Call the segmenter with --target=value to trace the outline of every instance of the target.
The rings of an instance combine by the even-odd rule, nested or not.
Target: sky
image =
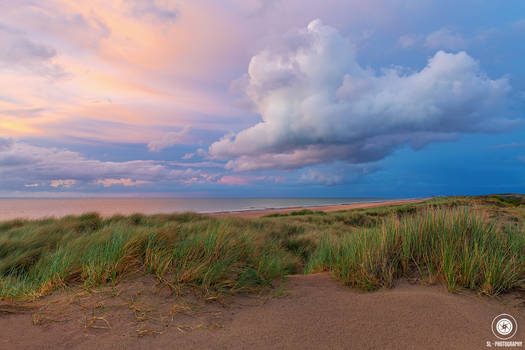
[[[525,192],[525,2],[521,0],[491,1],[366,0],[221,0],[1,0],[0,5],[0,197],[410,197]]]

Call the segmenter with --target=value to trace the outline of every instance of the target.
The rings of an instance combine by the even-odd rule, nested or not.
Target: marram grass
[[[89,288],[118,281],[137,273],[151,273],[176,292],[189,288],[204,294],[226,294],[255,291],[271,284],[272,280],[297,272],[330,271],[345,284],[368,290],[391,286],[396,278],[407,276],[446,284],[451,291],[464,288],[490,295],[497,295],[523,284],[525,275],[525,233],[521,225],[504,227],[463,206],[441,209],[433,201],[430,206],[415,205],[322,214],[304,211],[297,214],[249,220],[236,218],[215,218],[189,213],[184,214],[144,216],[140,214],[102,218],[96,213],[58,219],[0,221],[0,298],[37,298],[64,287],[80,285]],[[451,204],[445,199],[440,200],[445,204]]]
[[[432,209],[401,218],[391,217],[377,227],[366,229],[341,238],[325,236],[307,266],[307,271],[324,270],[332,271],[336,277],[346,284],[368,290],[373,290],[383,287],[391,287],[394,279],[404,276],[410,277],[415,275],[430,282],[441,281],[452,291],[462,288],[470,289],[489,295],[497,295],[521,284],[525,275],[525,235],[523,231],[515,227],[498,228],[480,215],[466,209]]]
[[[0,236],[0,297],[41,296],[66,285],[81,284],[88,287],[117,281],[119,277],[139,271],[155,274],[163,281],[174,288],[185,287],[195,288],[203,293],[231,293],[254,290],[270,283],[272,279],[292,273],[296,270],[298,259],[282,247],[276,239],[259,235],[244,222],[233,219],[213,219],[190,214],[123,217],[119,216],[103,220],[96,213],[76,217],[68,217],[56,220],[50,219],[35,221],[10,221],[2,224]]]

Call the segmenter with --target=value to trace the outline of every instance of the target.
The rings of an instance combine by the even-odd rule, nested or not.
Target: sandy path
[[[459,295],[449,293],[439,286],[420,286],[401,282],[393,289],[367,293],[362,293],[343,286],[331,279],[327,273],[302,276],[292,276],[287,283],[287,295],[264,302],[260,299],[238,297],[231,307],[223,310],[218,320],[224,327],[213,330],[197,329],[183,333],[174,326],[168,326],[161,335],[149,335],[139,338],[126,334],[119,327],[126,327],[128,321],[120,317],[120,324],[110,319],[112,329],[83,329],[77,322],[53,323],[46,326],[33,326],[30,315],[0,315],[0,349],[237,349],[484,349],[487,341],[497,340],[491,333],[490,327],[493,317],[501,313],[509,313],[515,316],[520,328],[513,340],[525,341],[525,322],[523,306],[517,306],[516,300],[509,297],[502,301],[474,296],[473,294]],[[175,320],[174,324],[183,321]]]
[[[255,218],[275,213],[287,213],[299,210],[306,209],[317,211],[331,212],[345,210],[364,208],[372,208],[393,205],[408,204],[421,202],[427,200],[428,198],[423,199],[418,199],[398,200],[375,202],[368,202],[347,204],[309,207],[304,208],[302,207],[287,208],[277,209],[251,210],[236,212],[220,212],[208,214],[214,216],[234,216],[248,218]]]

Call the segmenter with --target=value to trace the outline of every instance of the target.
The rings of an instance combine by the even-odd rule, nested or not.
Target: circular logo
[[[514,317],[508,314],[500,314],[493,319],[492,324],[492,331],[494,335],[498,338],[502,340],[506,340],[512,338],[516,334],[517,330],[517,323]]]

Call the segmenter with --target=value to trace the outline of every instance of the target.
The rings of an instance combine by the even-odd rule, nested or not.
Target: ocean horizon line
[[[417,198],[381,197],[220,197],[198,198],[107,198],[0,198],[0,220],[8,220],[18,218],[60,217],[70,215],[79,215],[90,212],[96,212],[103,216],[109,216],[117,214],[127,215],[135,213],[141,213],[146,215],[191,212],[206,214],[250,211],[313,208],[327,206],[363,203],[385,202],[399,200],[408,200]]]

